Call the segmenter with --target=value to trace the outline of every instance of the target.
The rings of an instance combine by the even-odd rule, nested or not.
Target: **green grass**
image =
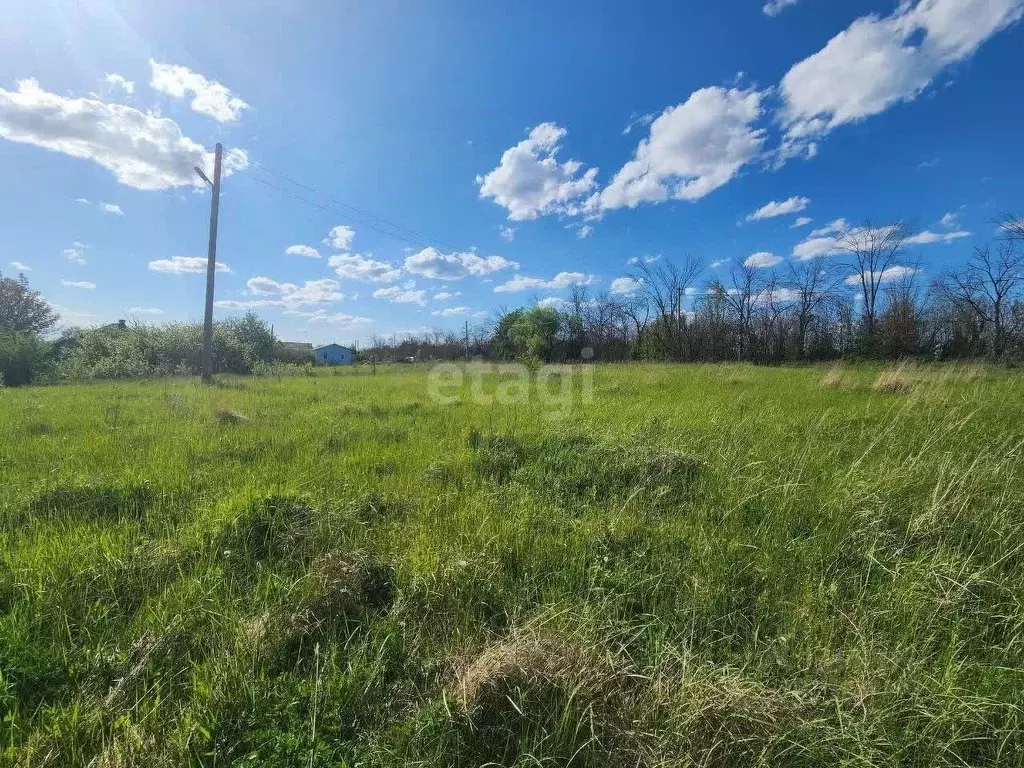
[[[1023,765],[1024,737],[1024,380],[1011,372],[979,368],[905,368],[875,389],[879,369],[607,366],[596,369],[593,401],[554,413],[539,403],[474,405],[467,383],[460,403],[441,405],[428,396],[427,371],[416,366],[291,379],[231,379],[206,389],[191,381],[93,384],[0,391],[0,764],[69,766],[184,765],[350,766]]]

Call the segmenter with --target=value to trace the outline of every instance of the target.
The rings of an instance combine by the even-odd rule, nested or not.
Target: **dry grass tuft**
[[[848,386],[848,375],[846,369],[841,365],[837,364],[830,367],[820,381],[820,386],[829,389],[839,389]]]
[[[873,386],[875,391],[887,393],[900,393],[909,391],[912,385],[912,366],[905,363],[900,363],[893,367],[883,370],[876,380]]]
[[[557,635],[539,628],[526,627],[515,631],[503,641],[489,646],[463,666],[456,679],[455,697],[465,718],[465,744],[472,764],[511,764],[516,761],[517,741],[540,739],[567,754],[577,754],[582,764],[636,765],[641,747],[629,724],[634,714],[632,698],[634,678],[624,664],[602,652],[602,646],[584,642],[582,638]]]
[[[747,677],[739,670],[679,659],[680,664],[669,662],[651,671],[649,686],[645,689],[643,711],[649,731],[658,733],[654,748],[661,758],[651,761],[659,765],[675,764],[681,754],[689,757],[685,764],[716,765],[759,765],[769,756],[786,750],[788,735],[800,727],[810,734],[817,730],[816,716],[825,700],[823,687],[775,689]],[[827,706],[841,706],[837,701]],[[764,764],[777,764],[769,759]]]
[[[583,653],[571,644],[559,638],[526,632],[489,647],[465,667],[457,679],[458,693],[463,710],[470,714],[485,709],[509,706],[506,702],[509,696],[556,686],[569,685],[576,678],[592,676],[598,678],[598,674],[588,675],[589,666]]]

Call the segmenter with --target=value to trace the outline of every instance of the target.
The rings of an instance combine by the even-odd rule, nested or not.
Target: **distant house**
[[[354,365],[356,354],[354,350],[334,343],[315,348],[315,355],[317,363],[328,365]]]
[[[303,342],[280,341],[278,347],[278,354],[281,359],[288,362],[303,364],[314,361],[314,348],[311,343]]]

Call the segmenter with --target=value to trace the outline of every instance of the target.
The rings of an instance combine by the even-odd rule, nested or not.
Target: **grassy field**
[[[558,411],[540,402],[483,404],[469,382],[444,404],[430,397],[427,370],[417,367],[287,379],[230,379],[206,389],[191,381],[88,384],[0,391],[0,764],[71,766],[184,765],[353,766],[1024,765],[1024,379],[1014,372],[977,368],[908,368],[876,387],[880,368],[593,367],[592,399]]]

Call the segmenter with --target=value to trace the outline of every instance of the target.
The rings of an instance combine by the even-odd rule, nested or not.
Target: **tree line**
[[[53,339],[50,335],[59,322],[59,316],[38,292],[32,289],[24,275],[13,278],[0,275],[0,386],[16,386],[33,383],[96,379],[143,378],[196,375],[200,369],[203,329],[201,324],[187,323],[148,324],[119,322],[84,330],[68,328]],[[257,373],[270,366],[312,364],[312,350],[297,350],[281,343],[266,322],[252,312],[243,316],[216,322],[214,326],[212,356],[215,371],[244,374]]]
[[[388,338],[376,337],[358,355],[363,362],[477,358],[542,362],[651,360],[674,362],[744,361],[764,364],[832,360],[840,357],[1024,360],[1024,220],[1007,214],[994,222],[998,233],[991,244],[975,248],[963,263],[927,280],[919,265],[906,258],[912,235],[902,223],[848,227],[830,240],[830,254],[790,262],[781,269],[765,268],[751,262],[733,265],[726,275],[701,281],[705,266],[697,259],[639,261],[628,279],[614,293],[575,286],[567,299],[500,311],[488,322],[467,325],[460,331],[440,329]],[[203,332],[199,324],[173,323],[154,325],[117,323],[88,330],[70,329],[51,339],[60,317],[21,274],[14,279],[0,274],[0,384],[15,385],[36,381],[193,375],[199,368]],[[270,366],[313,364],[312,352],[281,344],[266,321],[250,313],[214,324],[214,369],[221,372],[258,373]]]
[[[927,279],[920,265],[906,258],[913,237],[902,223],[845,227],[830,240],[830,254],[791,262],[777,270],[746,263],[733,265],[725,276],[701,280],[705,265],[697,259],[640,261],[618,294],[577,285],[558,305],[541,302],[531,308],[503,309],[489,322],[466,327],[463,332],[438,330],[391,339],[375,337],[362,355],[379,359],[456,359],[468,357],[554,361],[593,359],[606,361],[649,360],[676,362],[744,361],[764,364],[830,360],[846,357],[877,359],[907,358],[1020,360],[1024,355],[1024,220],[1009,215],[998,218],[995,242],[975,249],[961,265]]]

